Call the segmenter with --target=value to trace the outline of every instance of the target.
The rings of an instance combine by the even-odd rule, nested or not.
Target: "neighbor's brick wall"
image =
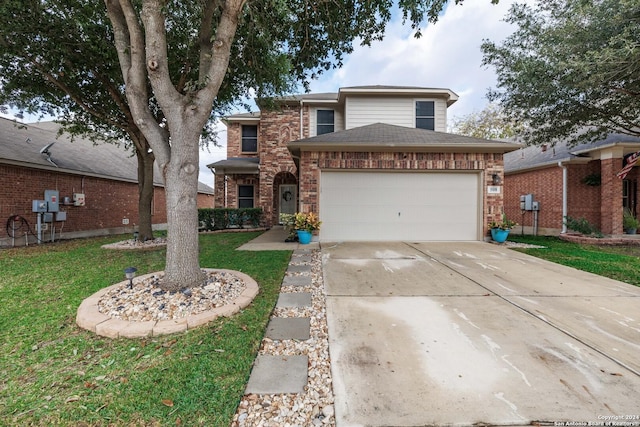
[[[492,221],[501,219],[503,209],[503,194],[487,194],[486,189],[487,185],[491,185],[493,173],[503,177],[503,159],[502,154],[481,153],[421,153],[395,152],[302,152],[300,161],[303,174],[300,178],[302,185],[300,190],[301,206],[301,211],[318,213],[320,208],[319,201],[320,169],[332,169],[415,170],[483,171],[483,221],[484,225],[483,236],[488,233],[487,224]]]
[[[568,189],[567,214],[575,219],[584,218],[606,234],[622,234],[622,181],[615,175],[622,167],[622,159],[593,160],[586,164],[568,165]],[[505,178],[505,212],[511,217],[519,216],[518,222],[528,227],[533,227],[533,212],[527,212],[522,217],[519,202],[519,195],[531,193],[540,203],[538,225],[540,234],[559,234],[562,228],[562,167],[552,166],[546,169],[509,174]],[[590,174],[601,174],[601,186],[589,186],[582,181]],[[636,180],[638,176],[637,168],[630,172],[626,179]]]
[[[44,200],[44,190],[58,190],[61,203],[64,197],[72,197],[74,193],[84,193],[86,198],[86,206],[60,205],[60,210],[67,212],[67,219],[64,223],[63,232],[85,231],[123,227],[122,220],[127,217],[131,229],[138,224],[138,188],[137,184],[69,174],[5,165],[0,165],[0,182],[2,182],[2,191],[0,195],[0,223],[5,224],[10,216],[19,215],[26,218],[34,232],[37,216],[32,211],[32,200]],[[164,189],[157,186],[154,190],[154,199],[152,207],[152,220],[154,224],[163,224],[167,222]],[[213,207],[213,195],[199,194],[198,199],[198,207]],[[5,239],[8,235],[3,225],[0,237]]]
[[[601,194],[601,203],[600,207],[601,217],[601,231],[606,234],[623,234],[622,222],[623,208],[621,200],[623,187],[622,181],[616,175],[622,167],[622,159],[619,158],[601,159],[601,184],[600,188]]]

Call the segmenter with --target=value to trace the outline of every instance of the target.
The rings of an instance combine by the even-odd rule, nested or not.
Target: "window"
[[[435,130],[434,101],[416,101],[416,128],[426,129],[431,130]]]
[[[238,208],[254,208],[254,185],[238,185]]]
[[[317,110],[317,129],[316,134],[320,135],[334,132],[334,110]]]
[[[253,153],[258,152],[258,142],[257,133],[258,135],[257,125],[242,125],[242,152]]]

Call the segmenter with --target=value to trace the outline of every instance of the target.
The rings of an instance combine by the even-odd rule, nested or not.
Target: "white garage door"
[[[320,237],[321,241],[422,241],[479,240],[479,174],[469,173],[359,172],[321,171],[320,217],[322,222]]]

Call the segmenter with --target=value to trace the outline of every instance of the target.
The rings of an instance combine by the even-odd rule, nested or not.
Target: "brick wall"
[[[3,226],[0,232],[0,239],[5,239],[9,237],[4,226],[10,216],[19,215],[28,220],[34,233],[37,215],[32,212],[32,200],[44,200],[44,190],[59,190],[60,202],[65,197],[72,197],[74,193],[84,193],[86,198],[86,206],[60,205],[60,210],[67,212],[67,218],[63,226],[63,232],[67,233],[106,229],[123,229],[123,219],[128,219],[129,223],[125,228],[132,230],[138,223],[138,188],[137,184],[69,174],[5,165],[0,165],[0,181],[2,185],[0,196],[0,222]],[[154,191],[154,199],[152,209],[152,220],[154,224],[166,224],[166,213],[164,189],[157,186]],[[198,199],[198,207],[213,207],[213,195],[199,194]],[[56,228],[60,228],[61,224],[56,224]]]
[[[567,165],[567,215],[576,219],[584,218],[606,234],[622,234],[622,181],[615,176],[621,168],[621,159],[613,159],[595,160],[585,164]],[[520,209],[519,196],[530,193],[534,195],[534,200],[540,201],[540,210],[538,214],[539,234],[559,234],[562,228],[562,168],[555,165],[542,169],[510,174],[505,177],[505,212],[529,229],[533,226],[533,212],[526,212],[523,216]],[[599,186],[586,185],[584,178],[591,174],[601,174],[601,182]],[[636,180],[639,171],[633,170],[626,179]]]
[[[621,202],[622,196],[622,180],[617,178],[616,174],[622,167],[622,159],[610,158],[601,160],[601,184],[600,188],[601,194],[601,203],[600,207],[601,217],[601,231],[606,234],[623,234],[622,222],[623,207]]]
[[[274,186],[274,182],[279,174],[286,174],[297,175],[297,169],[286,144],[290,142],[301,138],[300,129],[300,108],[286,105],[279,109],[272,111],[262,111],[261,116],[261,122],[259,137],[262,142],[260,158],[260,180],[259,205],[264,211],[264,217],[267,227],[278,223],[277,198],[276,193],[279,189]]]
[[[540,210],[538,214],[538,228],[548,228],[559,231],[562,226],[562,170],[558,165],[543,169],[506,175],[504,183],[505,191],[505,198],[504,203],[506,216],[525,227],[533,227],[534,221],[533,212],[527,212],[523,214],[520,208],[520,195],[533,194],[533,199],[540,202]]]
[[[503,165],[502,154],[478,153],[422,153],[400,152],[302,152],[300,161],[302,170],[300,195],[302,211],[319,213],[319,200],[320,170],[325,169],[416,170],[483,171],[483,184],[491,185],[493,173],[502,177],[503,171]],[[503,207],[503,194],[487,194],[485,189],[483,197],[484,234],[488,233],[487,223],[501,219]]]

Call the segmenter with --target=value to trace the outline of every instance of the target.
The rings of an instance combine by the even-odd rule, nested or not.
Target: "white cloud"
[[[459,99],[449,110],[449,117],[465,115],[483,108],[487,102],[485,96],[487,89],[495,84],[494,71],[481,67],[482,55],[479,49],[483,39],[500,41],[513,32],[513,27],[502,21],[514,0],[502,0],[496,5],[492,5],[489,0],[478,0],[457,5],[451,2],[437,23],[428,25],[422,32],[422,38],[416,39],[399,19],[390,23],[384,40],[369,47],[357,46],[352,54],[345,60],[342,68],[329,73],[311,84],[312,92],[337,91],[339,87],[362,85],[398,85],[449,88],[459,95]]]

